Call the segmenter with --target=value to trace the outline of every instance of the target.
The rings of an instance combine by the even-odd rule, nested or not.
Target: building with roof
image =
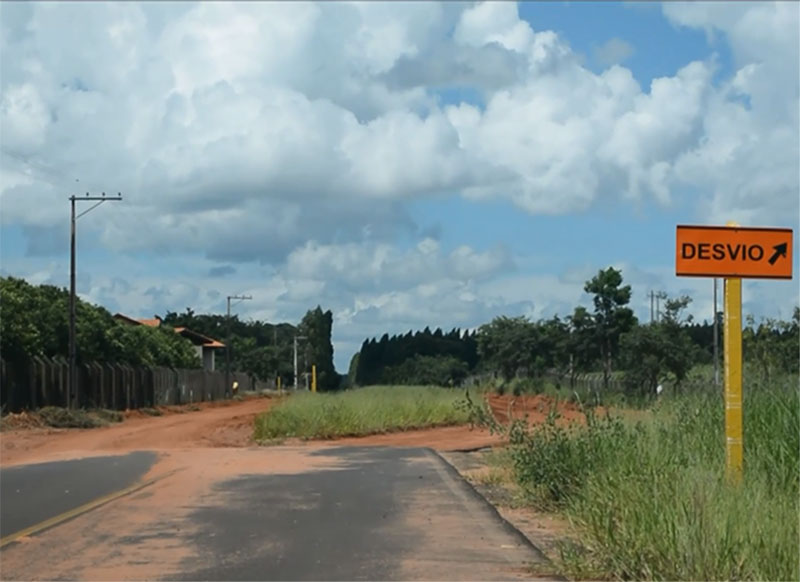
[[[192,343],[195,348],[196,352],[202,363],[205,370],[211,371],[215,371],[215,354],[217,350],[226,348],[225,344],[215,339],[191,330],[185,327],[174,327],[174,331]],[[113,318],[124,323],[132,325],[142,325],[150,327],[161,327],[161,319],[157,316],[153,319],[140,319],[132,318],[120,313],[116,313]]]

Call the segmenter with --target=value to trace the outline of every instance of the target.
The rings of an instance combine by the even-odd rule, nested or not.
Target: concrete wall
[[[208,371],[215,371],[215,349],[211,348],[206,348],[202,350],[202,356],[203,368]]]

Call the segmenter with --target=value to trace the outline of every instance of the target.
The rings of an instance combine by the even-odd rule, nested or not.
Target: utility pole
[[[652,324],[654,320],[654,291],[651,290],[649,294],[650,298],[650,323]]]
[[[298,388],[298,366],[297,351],[298,339],[306,340],[308,336],[301,336],[295,335],[293,343],[293,355],[294,377],[294,389],[297,390]]]
[[[69,309],[69,355],[67,408],[78,408],[80,401],[78,392],[77,375],[76,318],[76,223],[78,219],[106,201],[121,201],[122,197],[120,193],[116,196],[107,197],[104,192],[99,196],[92,196],[87,192],[85,196],[81,198],[74,195],[69,198],[71,202],[70,254],[70,286]],[[96,203],[76,216],[76,201],[92,201]]]
[[[233,296],[227,296],[227,315],[226,320],[227,328],[226,333],[227,337],[226,342],[226,383],[225,394],[228,395],[231,386],[230,382],[231,366],[230,352],[231,332],[230,326],[231,310],[231,300],[233,299],[241,301],[248,300],[252,300],[252,296],[241,296],[235,295]]]
[[[656,321],[660,321],[661,314],[660,311],[659,300],[662,299],[666,299],[667,295],[664,291],[660,291],[655,294],[656,306]]]
[[[718,325],[717,302],[717,295],[718,281],[716,277],[713,280],[713,358],[714,380],[715,386],[719,386],[719,363],[718,354],[719,350],[718,345]]]

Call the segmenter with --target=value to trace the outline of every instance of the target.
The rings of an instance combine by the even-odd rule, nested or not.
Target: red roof
[[[224,348],[226,345],[219,341],[184,327],[176,327],[174,331],[195,342],[200,344],[204,347],[215,348]]]
[[[177,327],[173,330],[196,344],[211,348],[224,348],[225,344],[217,340],[191,330],[185,327]],[[118,313],[114,315],[114,317],[127,323],[135,325],[142,325],[150,327],[160,327],[161,323],[160,319],[156,318],[150,319],[137,319]]]

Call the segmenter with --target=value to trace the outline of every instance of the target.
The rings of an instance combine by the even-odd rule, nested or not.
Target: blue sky
[[[634,308],[647,318],[650,289],[693,295],[692,313],[700,320],[710,316],[710,281],[674,277],[675,224],[739,222],[798,228],[798,9],[791,3],[684,4],[567,2],[502,4],[237,4],[3,5],[0,167],[0,271],[39,283],[68,284],[68,197],[80,177],[79,192],[122,191],[125,201],[100,207],[79,220],[79,292],[86,299],[134,316],[147,317],[170,310],[224,312],[226,294],[249,293],[255,298],[237,307],[240,317],[294,322],[317,303],[333,310],[337,368],[344,370],[363,338],[424,327],[475,327],[498,315],[561,316],[586,299],[581,282],[606,265],[617,265],[634,288]],[[758,316],[788,315],[798,296],[797,280],[745,283],[745,311]],[[76,16],[76,29],[66,32],[58,23]]]

